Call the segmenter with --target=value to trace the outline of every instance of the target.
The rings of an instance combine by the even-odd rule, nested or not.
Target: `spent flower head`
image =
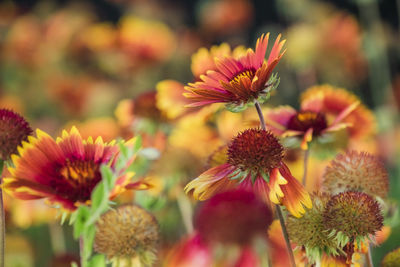
[[[323,186],[325,190],[333,194],[335,194],[346,191],[360,191],[365,193],[383,198],[387,196],[389,188],[389,183],[388,174],[383,164],[378,157],[365,152],[349,151],[344,154],[339,154],[330,164],[326,169],[323,178]]]
[[[156,254],[159,238],[159,227],[155,218],[151,213],[136,205],[124,205],[114,209],[110,210],[101,216],[96,225],[96,233],[94,243],[94,250],[105,255],[110,259],[118,259],[123,261],[129,259],[138,258],[143,264],[150,264],[156,258]]]
[[[381,267],[396,267],[400,266],[400,247],[386,254],[381,263]]]
[[[303,216],[299,218],[289,215],[286,223],[288,232],[291,239],[296,244],[305,248],[306,254],[311,262],[314,262],[321,259],[324,252],[331,256],[338,256],[340,249],[332,236],[330,236],[324,223],[324,217],[323,217],[326,206],[330,198],[330,194],[319,194],[315,193],[311,195],[312,203],[312,209],[308,210]]]

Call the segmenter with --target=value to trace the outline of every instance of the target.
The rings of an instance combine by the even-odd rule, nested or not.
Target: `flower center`
[[[64,166],[60,169],[60,173],[65,179],[73,188],[74,192],[68,192],[68,195],[73,197],[75,201],[85,201],[90,199],[90,195],[93,189],[101,179],[101,175],[99,169],[99,165],[91,161],[86,161],[78,160],[72,161],[69,159],[67,159]],[[60,191],[65,191],[64,189]]]
[[[261,129],[248,129],[236,136],[233,140],[228,149],[228,163],[237,167],[244,171],[267,172],[279,166],[283,157],[283,148],[275,136],[269,132]]]
[[[247,77],[251,81],[253,80],[255,72],[252,70],[248,70],[241,72],[234,77],[230,82],[231,85],[234,86],[240,85],[240,82],[242,79]]]
[[[324,114],[317,112],[319,113],[312,111],[300,111],[290,119],[288,125],[288,129],[293,130],[300,131],[304,132],[311,128],[313,128],[313,135],[319,135],[323,130],[327,128],[327,122],[325,117]]]

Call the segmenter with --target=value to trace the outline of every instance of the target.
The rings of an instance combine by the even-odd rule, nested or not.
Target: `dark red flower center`
[[[70,199],[73,201],[79,201],[84,202],[90,199],[92,191],[97,184],[101,179],[101,174],[99,170],[99,165],[92,161],[76,160],[71,160],[67,159],[64,165],[60,170],[60,173],[63,178],[69,185],[68,187],[61,185],[58,186],[57,191],[62,194],[63,191],[69,200]]]
[[[243,170],[260,172],[259,171],[268,172],[274,168],[278,167],[281,163],[283,156],[283,148],[276,137],[270,132],[260,129],[248,129],[236,136],[233,140],[228,149],[228,163],[233,165]]]
[[[298,131],[306,132],[308,129],[313,128],[313,135],[319,135],[323,130],[327,128],[327,122],[324,114],[320,113],[321,112],[307,111],[300,111],[290,119],[288,125],[288,129]]]

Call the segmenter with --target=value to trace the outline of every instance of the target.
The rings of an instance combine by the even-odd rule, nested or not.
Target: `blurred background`
[[[175,116],[166,116],[160,93],[156,94],[157,83],[163,80],[174,80],[184,84],[193,81],[195,74],[191,65],[191,57],[199,48],[227,42],[233,47],[240,45],[253,47],[257,38],[263,33],[270,32],[273,39],[281,32],[288,50],[277,68],[281,81],[278,92],[268,104],[272,106],[286,104],[298,107],[298,99],[301,92],[313,85],[326,83],[352,91],[373,111],[377,119],[377,137],[364,146],[383,159],[390,173],[392,199],[400,201],[400,132],[398,111],[400,107],[400,0],[348,0],[326,1],[298,0],[191,0],[128,0],[44,1],[24,0],[12,1],[2,0],[0,4],[0,107],[10,108],[26,117],[33,129],[40,128],[55,137],[64,129],[76,125],[83,136],[101,136],[107,141],[120,137],[127,138],[135,134],[143,134],[146,145],[158,148],[162,155],[152,167],[147,166],[146,173],[155,185],[152,191],[134,196],[129,193],[121,197],[121,202],[134,200],[154,212],[160,223],[163,236],[160,255],[164,255],[190,228],[186,210],[191,200],[182,197],[182,186],[202,170],[204,160],[211,151],[206,148],[188,145],[193,141],[181,137],[191,136],[187,124]],[[56,211],[40,201],[22,202],[6,196],[7,244],[6,266],[69,266],[68,261],[78,256],[78,243],[73,241],[70,226],[60,226]],[[373,258],[377,264],[385,254],[400,244],[400,233],[398,225],[387,241],[374,250]],[[202,134],[198,142],[213,140],[215,132],[201,128]],[[220,140],[211,144],[215,150]]]

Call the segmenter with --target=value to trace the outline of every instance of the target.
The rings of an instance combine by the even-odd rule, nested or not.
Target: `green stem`
[[[368,249],[367,258],[366,256],[367,260],[367,266],[370,267],[374,267],[374,265],[372,259],[372,255],[371,251],[372,249],[371,245],[369,245]]]
[[[61,225],[55,222],[53,223],[49,223],[49,228],[51,243],[54,255],[55,254],[61,254],[65,253],[66,249],[65,245],[65,241],[63,229]]]
[[[183,193],[179,193],[177,200],[178,207],[180,211],[183,221],[185,227],[188,234],[191,234],[194,230],[192,219],[193,212],[191,204],[187,196]]]
[[[290,261],[292,266],[296,267],[294,256],[291,246],[289,236],[286,228],[285,223],[281,209],[279,205],[276,205],[276,210],[281,226],[286,245],[288,252]],[[264,119],[260,105],[257,100],[256,102],[255,100],[255,105],[259,118],[262,130],[266,130],[265,120]]]
[[[309,153],[310,153],[310,149],[308,147],[308,149],[304,151],[304,163],[303,165],[304,167],[302,182],[303,185],[306,186],[307,180],[308,163]]]
[[[85,250],[84,242],[84,238],[83,235],[81,235],[79,241],[80,257],[81,264],[79,265],[82,267],[86,267]]]
[[[4,267],[4,263],[5,259],[4,260],[5,254],[5,213],[4,208],[3,197],[2,188],[0,188],[0,267]],[[2,174],[4,165],[4,161],[2,160],[0,160],[0,182],[2,185]]]

